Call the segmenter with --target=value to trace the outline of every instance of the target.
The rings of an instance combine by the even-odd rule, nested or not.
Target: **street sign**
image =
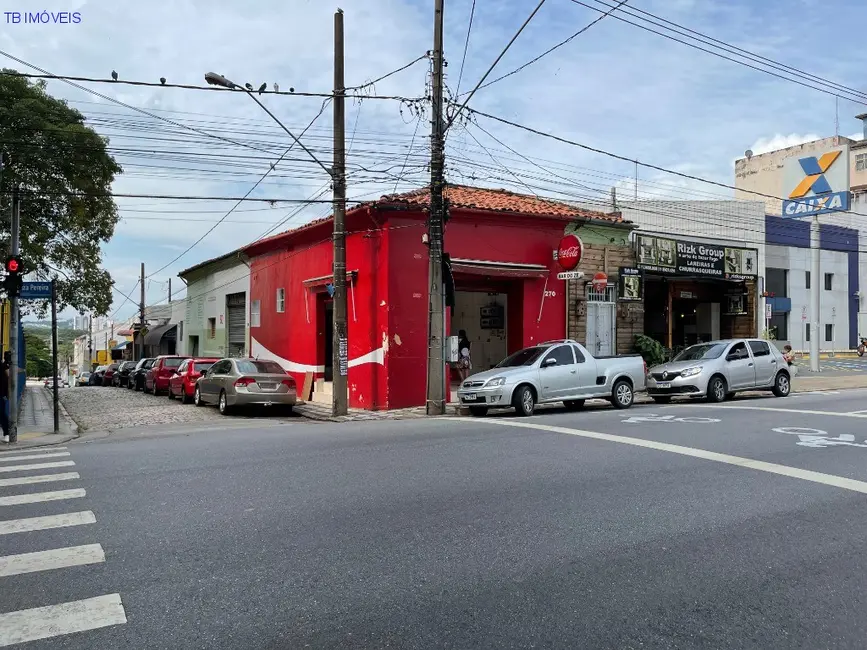
[[[20,299],[51,299],[51,282],[23,282],[20,294]]]
[[[580,271],[568,271],[564,272],[557,272],[557,280],[571,280],[580,279],[584,277],[584,272]]]
[[[765,319],[769,321],[772,317],[773,313],[773,307],[771,303],[766,303],[765,308]]]

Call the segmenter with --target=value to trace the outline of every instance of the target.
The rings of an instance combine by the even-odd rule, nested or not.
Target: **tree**
[[[37,272],[44,278],[57,276],[58,310],[70,305],[77,311],[87,311],[101,315],[106,314],[111,306],[113,282],[108,272],[101,268],[101,243],[110,241],[119,218],[116,205],[111,195],[111,184],[122,168],[107,151],[108,140],[84,124],[84,116],[65,102],[48,95],[45,80],[32,83],[12,70],[3,69],[0,73],[0,147],[9,154],[9,163],[3,174],[3,190],[0,194],[0,214],[8,214],[12,186],[19,184],[22,192],[20,236],[21,255],[27,272]],[[0,236],[8,242],[10,235],[7,219],[0,219]],[[45,314],[47,304],[34,304],[35,311]]]
[[[24,334],[26,349],[26,372],[28,377],[50,377],[52,374],[52,368],[51,351],[44,341],[37,335],[31,332],[25,330]]]

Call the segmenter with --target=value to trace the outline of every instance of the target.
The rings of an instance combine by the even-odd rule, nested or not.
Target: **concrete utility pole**
[[[11,357],[9,385],[9,439],[11,443],[17,442],[18,414],[18,352],[20,343],[18,335],[19,331],[19,297],[14,293],[9,297],[10,307],[10,326],[9,337]],[[12,205],[10,256],[19,257],[20,217],[20,202],[19,189],[17,185],[13,188]]]
[[[810,368],[812,372],[819,372],[820,368],[819,362],[820,310],[820,247],[821,243],[819,217],[814,215],[811,225],[810,234],[811,256],[811,319],[812,323],[810,341]]]
[[[334,16],[334,66],[333,115],[333,163],[331,172],[333,193],[333,294],[332,391],[332,416],[346,415],[348,410],[348,390],[347,385],[348,361],[346,271],[345,212],[346,207],[345,94],[344,67],[344,30],[342,9],[338,9]]]
[[[168,280],[168,303],[170,304],[172,300],[172,281],[171,276]]]
[[[88,316],[88,358],[87,371],[92,373],[93,365],[93,351],[92,347],[93,327],[93,317],[92,312]]]
[[[143,359],[145,357],[144,350],[144,339],[145,317],[145,265],[143,261],[141,264],[140,289],[140,299],[139,312],[140,328],[139,332],[140,336],[140,354],[139,359]]]
[[[429,275],[428,362],[427,366],[426,411],[428,415],[442,415],[445,411],[444,307],[443,275],[444,225],[443,218],[444,158],[443,89],[443,0],[435,0],[432,90],[431,171],[431,186],[430,209],[428,221]]]
[[[51,284],[51,301],[52,323],[52,361],[53,383],[52,395],[53,405],[53,433],[59,433],[59,416],[58,355],[57,328],[57,302],[56,279],[52,279]]]

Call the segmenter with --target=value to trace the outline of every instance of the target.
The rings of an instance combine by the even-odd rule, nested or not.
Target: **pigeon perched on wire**
[[[258,94],[261,95],[267,88],[267,83],[262,83],[258,90]]]
[[[289,90],[290,93],[294,93],[295,91],[294,87],[290,87]]]
[[[245,83],[246,90],[253,91],[253,86],[249,83]]]
[[[115,81],[119,80],[118,79],[118,73],[114,70],[112,70],[111,75],[112,79]]]
[[[276,81],[273,84],[273,88],[274,92],[279,92],[279,87]]]
[[[161,85],[165,85],[166,81],[166,78],[164,77],[160,77],[160,81]]]

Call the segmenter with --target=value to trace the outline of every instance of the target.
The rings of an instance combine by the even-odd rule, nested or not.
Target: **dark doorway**
[[[324,347],[325,351],[324,366],[324,380],[329,383],[333,378],[333,302],[329,300],[325,304],[325,317],[324,328],[325,336]]]

